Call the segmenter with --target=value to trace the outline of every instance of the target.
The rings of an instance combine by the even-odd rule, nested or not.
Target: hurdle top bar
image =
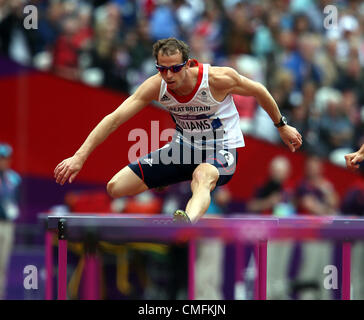
[[[50,214],[43,214],[39,215],[40,220],[47,220],[47,229],[57,229],[60,219],[65,223],[67,230],[67,238],[71,240],[82,240],[86,234],[91,234],[105,241],[135,241],[139,240],[168,241],[186,241],[192,238],[219,237],[227,241],[241,241],[252,242],[263,239],[280,240],[296,239],[300,240],[315,239],[347,240],[364,239],[364,219],[353,217],[339,217],[335,216],[323,217],[299,216],[280,218],[272,216],[261,216],[236,214],[226,217],[217,217],[207,216],[194,225],[173,224],[171,216],[161,215],[121,214],[85,214],[69,213],[64,215]]]

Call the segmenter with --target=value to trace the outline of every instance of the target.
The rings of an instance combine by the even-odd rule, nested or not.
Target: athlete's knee
[[[107,184],[107,188],[106,186],[107,192],[110,196],[110,197],[115,198],[119,197],[117,190],[117,184],[115,180],[116,179],[111,179]]]
[[[135,190],[130,190],[130,188],[129,188],[119,181],[118,180],[116,177],[113,177],[107,184],[107,191],[111,198],[118,198],[120,197],[134,195],[135,192],[132,192]]]
[[[207,163],[203,163],[198,166],[194,171],[192,177],[192,183],[195,185],[203,185],[213,189],[214,188],[219,177],[219,173],[216,167],[212,166],[212,165]]]
[[[126,167],[119,172],[108,182],[107,187],[107,191],[110,196],[114,198],[117,198],[125,196],[132,196],[138,194],[147,190],[148,188],[146,184],[128,167]]]

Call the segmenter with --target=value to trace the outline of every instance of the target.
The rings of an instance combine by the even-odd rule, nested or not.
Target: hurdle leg
[[[244,247],[241,241],[237,241],[235,245],[235,290],[234,295],[235,301],[237,298],[237,291],[239,290],[240,286],[244,281],[244,276],[243,278],[244,270]]]
[[[58,223],[58,237],[59,241],[58,250],[58,300],[66,300],[67,298],[67,241],[65,235],[65,220],[61,219]]]
[[[84,291],[83,298],[86,300],[96,300],[100,299],[99,290],[99,261],[97,255],[97,246],[95,238],[89,238],[85,245],[84,244],[85,250],[85,254],[84,283]]]
[[[58,257],[58,269],[59,267],[58,274],[58,300],[66,300],[67,298],[67,240],[59,240]]]
[[[259,273],[259,243],[256,243],[254,247],[255,266],[255,274],[254,293],[254,300],[259,300],[259,289],[260,285],[259,280],[260,280]]]
[[[259,299],[262,300],[266,300],[267,279],[267,242],[268,241],[264,240],[259,242],[259,256],[260,254],[259,261],[259,272],[260,280],[259,295]]]
[[[52,300],[53,298],[53,259],[52,240],[53,232],[47,229],[45,233],[45,265],[46,269],[45,290],[45,299],[48,300]]]
[[[190,300],[194,300],[195,296],[195,270],[196,250],[196,240],[192,238],[189,242],[188,253],[188,299]]]
[[[343,242],[342,245],[342,300],[350,300],[351,272],[351,242]]]
[[[254,295],[254,300],[266,300],[267,277],[267,240],[260,240],[255,246],[255,250],[256,266],[255,264],[256,272],[255,284]]]
[[[85,284],[84,299],[87,300],[97,300],[100,298],[98,292],[99,292],[98,283],[98,263],[97,259],[95,255],[92,255],[86,254],[85,261],[85,268],[84,272]]]

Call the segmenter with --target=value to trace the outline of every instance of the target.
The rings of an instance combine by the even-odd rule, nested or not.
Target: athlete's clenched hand
[[[359,151],[345,155],[345,157],[346,165],[348,169],[353,171],[357,169],[359,169],[360,163],[360,162],[364,161],[364,152],[360,152],[360,149]]]
[[[300,148],[302,144],[302,137],[300,133],[293,127],[288,125],[284,125],[278,129],[280,136],[283,141],[289,148],[292,152],[294,152]]]
[[[84,161],[80,158],[75,155],[71,157],[64,160],[57,165],[54,171],[54,176],[56,180],[56,183],[63,185],[67,180],[68,178],[69,183],[72,183],[75,178],[80,171],[83,165]]]

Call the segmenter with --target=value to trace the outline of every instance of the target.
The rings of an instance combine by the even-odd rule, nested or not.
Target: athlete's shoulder
[[[162,78],[159,73],[152,76],[151,76],[144,81],[143,84],[146,87],[148,87],[152,89],[157,89],[159,90],[161,84]]]
[[[159,96],[159,94],[161,83],[162,77],[158,74],[156,74],[146,79],[139,87],[134,94],[134,95],[138,96],[142,96],[144,98],[148,100],[157,100]]]
[[[211,66],[210,65],[208,74],[209,76],[209,85],[214,87],[217,89],[226,89],[232,86],[236,85],[239,79],[239,75],[236,70],[230,67],[225,67]]]

